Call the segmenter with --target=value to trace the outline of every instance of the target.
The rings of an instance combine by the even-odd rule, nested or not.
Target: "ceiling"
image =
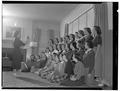
[[[4,4],[3,7],[3,16],[8,16],[19,17],[33,19],[41,20],[45,20],[52,21],[50,20],[55,21],[60,21],[66,16],[79,5],[77,4]]]

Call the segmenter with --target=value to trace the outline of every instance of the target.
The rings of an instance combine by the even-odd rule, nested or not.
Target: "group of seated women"
[[[95,60],[95,49],[100,43],[100,46],[102,41],[101,38],[101,34],[100,27],[98,26],[94,26],[94,31],[96,31],[96,32],[93,37],[93,35],[90,28],[88,27],[84,28],[84,30],[80,30],[74,34],[70,34],[63,37],[52,39],[49,40],[49,43],[47,47],[44,52],[41,52],[40,55],[37,56],[31,55],[31,59],[26,61],[26,63],[24,62],[20,63],[22,64],[21,71],[29,71],[34,73],[40,76],[41,78],[46,79],[51,82],[54,83],[59,83],[62,85],[71,85],[71,86],[75,85],[76,86],[81,84],[79,83],[85,83],[86,79],[86,76],[90,76],[94,70]],[[27,69],[24,69],[25,68]]]

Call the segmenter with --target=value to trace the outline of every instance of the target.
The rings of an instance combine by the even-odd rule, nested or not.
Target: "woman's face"
[[[76,46],[77,46],[78,49],[79,47],[79,43],[78,42]]]
[[[50,39],[48,43],[50,45],[52,45],[52,41]]]
[[[79,37],[83,37],[82,36],[79,32],[78,35]]]
[[[59,51],[60,49],[60,45],[58,43],[57,48]]]
[[[67,59],[65,55],[63,55],[63,58],[66,62],[67,60]]]
[[[74,49],[74,48],[72,44],[70,44],[70,47],[73,51]]]
[[[70,35],[70,39],[72,42],[73,38],[72,35]]]
[[[65,49],[68,51],[69,50],[68,46],[66,44]]]
[[[97,33],[94,27],[92,29],[94,37],[95,36],[97,36]]]
[[[84,33],[85,35],[89,35],[89,34],[85,28]]]
[[[65,46],[63,44],[62,46],[62,50],[65,50]]]
[[[49,51],[53,51],[53,48],[52,47],[48,48],[51,50]]]
[[[88,46],[86,42],[85,44],[85,48],[88,49]]]
[[[78,38],[79,37],[78,33],[75,33],[75,38]]]
[[[57,48],[55,44],[54,46],[54,50],[58,49]]]
[[[67,37],[66,36],[66,41],[70,42],[69,41],[69,38]]]
[[[33,54],[30,58],[31,58],[32,61],[34,58]]]

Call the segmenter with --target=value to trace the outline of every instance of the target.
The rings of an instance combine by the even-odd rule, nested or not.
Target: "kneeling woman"
[[[75,53],[72,58],[75,63],[74,72],[74,74],[70,76],[71,77],[67,79],[62,82],[61,81],[61,85],[68,86],[79,86],[84,83],[85,79],[84,75],[85,77],[85,72],[84,63],[83,65],[82,61],[78,60],[78,59],[75,55]]]
[[[28,60],[25,62],[21,62],[21,67],[20,71],[25,72],[30,72],[32,66],[35,64],[36,60],[35,56],[33,55],[31,55],[29,60]]]

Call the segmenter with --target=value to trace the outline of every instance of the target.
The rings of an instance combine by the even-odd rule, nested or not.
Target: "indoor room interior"
[[[19,3],[15,4],[2,4],[2,88],[23,88],[28,87],[26,88],[58,87],[62,88],[67,87],[75,87],[84,88],[107,89],[112,89],[113,81],[112,79],[113,75],[113,55],[112,57],[113,49],[112,43],[113,35],[112,37],[113,27],[113,2],[104,2],[102,3],[72,3],[58,3],[54,4],[50,3],[27,4],[27,3],[23,4]],[[63,73],[53,71],[53,69],[45,71],[45,69],[48,69],[46,65],[49,61],[50,57],[54,59],[65,60],[59,62],[65,62],[65,68],[67,67],[66,64],[69,62],[73,62],[70,64],[75,66],[71,66],[67,73],[72,67],[77,69],[76,65],[78,61],[80,66],[79,67],[81,73],[84,69],[83,75],[81,77],[85,77],[85,81],[83,83],[79,80],[76,80],[75,75],[68,74],[64,72]],[[84,39],[84,54],[81,59],[82,61],[77,60],[77,61],[69,61],[64,53],[59,57],[57,53],[62,50],[63,51],[69,50],[69,44],[70,46],[71,50],[75,48],[73,45],[78,43],[80,36],[77,41],[77,34],[81,32],[78,31],[82,31]],[[99,59],[96,58],[97,53],[89,44],[93,44],[93,41],[85,41],[87,35],[85,31],[88,29],[88,33],[90,33],[94,41],[95,35],[95,31],[96,27],[100,29],[97,30],[101,30],[100,34],[100,38],[97,46],[95,45],[96,51],[98,47],[100,55]],[[93,50],[94,60],[94,65],[91,73],[87,73],[88,71],[84,64],[84,55],[87,54],[87,50],[90,46],[90,50]],[[44,67],[34,69],[36,66],[32,66],[35,62],[29,63],[27,62],[32,60],[32,57],[41,60],[47,60]],[[53,81],[54,77],[58,77],[63,74],[64,78],[58,79]],[[75,37],[74,42],[67,43],[71,39],[70,35]],[[73,57],[75,52],[71,52],[68,56],[72,55],[71,60],[78,59]],[[52,48],[56,47],[59,51],[55,52],[51,52]],[[20,34],[19,38],[14,35],[19,33]],[[90,60],[88,65],[92,64],[92,60],[88,58]],[[56,65],[55,65],[54,69],[58,67]],[[55,72],[58,76],[54,76]],[[59,43],[56,42],[58,38]],[[63,65],[59,67],[63,68]],[[70,79],[68,80],[65,82],[66,79]],[[76,48],[76,52],[77,50],[79,48]],[[42,63],[38,65],[40,66],[42,64]],[[51,43],[54,42],[54,45]],[[69,38],[68,40],[67,42],[67,38]],[[62,49],[62,45],[64,46]],[[36,65],[38,61],[36,61]],[[73,71],[76,69],[72,69]],[[101,42],[99,43],[100,39]],[[72,48],[71,47],[72,44]]]

